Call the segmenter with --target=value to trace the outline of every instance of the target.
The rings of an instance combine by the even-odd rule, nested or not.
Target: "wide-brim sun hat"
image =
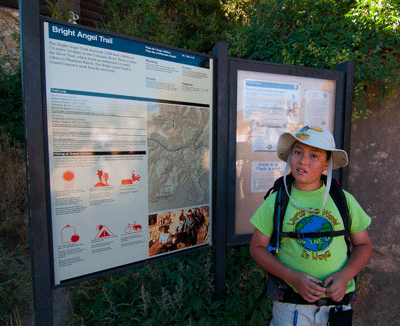
[[[336,149],[334,138],[330,131],[325,128],[314,126],[304,126],[295,133],[284,132],[279,138],[277,148],[277,154],[280,160],[287,162],[294,143],[298,141],[304,144],[331,152],[332,168],[333,169],[344,167],[348,165],[348,155],[344,150]]]
[[[319,214],[326,202],[329,195],[332,177],[332,170],[337,168],[344,167],[348,164],[348,157],[346,151],[336,148],[335,142],[332,134],[327,129],[316,126],[303,126],[300,130],[293,134],[288,132],[282,133],[278,141],[277,154],[280,159],[286,162],[286,165],[284,173],[284,184],[286,192],[288,195],[290,200],[296,208]],[[329,161],[327,173],[327,180],[325,186],[325,190],[322,203],[319,209],[302,207],[296,204],[292,199],[288,191],[286,178],[290,165],[290,157],[293,144],[298,141],[304,144],[331,152],[331,155]]]

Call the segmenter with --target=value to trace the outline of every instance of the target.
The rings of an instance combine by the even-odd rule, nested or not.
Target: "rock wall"
[[[14,9],[5,8],[0,6],[0,57],[8,56],[10,60],[6,60],[3,64],[3,68],[7,69],[14,70],[18,67],[20,58],[19,43],[15,40],[15,36],[19,34],[19,11]],[[14,59],[19,62],[13,62]]]
[[[359,119],[352,122],[350,159],[349,190],[359,202],[364,209],[372,217],[372,223],[368,230],[373,248],[372,258],[367,265],[361,278],[362,291],[359,302],[355,307],[357,318],[357,325],[400,325],[400,303],[398,299],[400,292],[399,280],[400,276],[400,103],[399,101],[388,111],[378,106],[372,108],[373,113],[366,119]],[[400,99],[400,87],[397,95]]]

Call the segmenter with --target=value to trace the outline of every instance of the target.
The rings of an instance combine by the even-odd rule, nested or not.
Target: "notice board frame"
[[[237,124],[238,108],[238,77],[239,71],[252,73],[269,74],[280,76],[286,76],[288,83],[293,82],[290,78],[296,79],[296,77],[303,78],[327,80],[335,82],[335,88],[333,113],[331,124],[333,128],[332,132],[334,136],[337,148],[341,148],[345,150],[349,153],[350,145],[348,138],[350,133],[350,125],[353,78],[354,67],[352,61],[337,65],[337,70],[330,70],[297,66],[247,60],[243,59],[230,58],[229,69],[229,140],[228,177],[227,230],[227,245],[238,245],[249,244],[252,236],[252,231],[244,232],[238,232],[239,225],[236,209],[237,183],[237,145],[238,123]],[[334,170],[333,175],[343,186],[346,190],[348,179],[348,167],[342,169]],[[264,193],[260,193],[258,207],[262,202]],[[238,217],[248,219],[243,223],[247,223],[251,216]]]
[[[50,283],[52,289],[78,283],[85,280],[106,275],[151,263],[168,259],[172,257],[212,248],[212,239],[213,233],[211,232],[213,225],[212,216],[213,212],[212,185],[213,173],[215,166],[213,162],[215,137],[213,133],[215,102],[214,71],[216,67],[211,64],[209,76],[211,80],[210,111],[210,144],[213,148],[210,151],[210,161],[209,168],[210,180],[209,185],[210,189],[209,210],[210,221],[209,232],[210,242],[181,250],[176,250],[164,255],[142,259],[110,268],[106,268],[62,281],[55,285],[54,264],[54,254],[53,240],[50,186],[49,147],[49,138],[47,132],[47,110],[46,95],[45,62],[44,57],[45,53],[43,32],[45,23],[54,24],[60,26],[64,26],[66,30],[71,29],[76,29],[89,34],[103,35],[114,38],[122,39],[128,42],[137,43],[159,49],[169,50],[172,54],[177,52],[188,56],[205,59],[214,62],[213,56],[173,47],[158,43],[92,28],[60,21],[44,17],[40,17],[40,29],[41,33],[40,38],[41,57],[40,74],[37,73],[41,81],[41,91],[42,102],[40,115],[38,107],[35,108],[35,121],[43,127],[35,127],[35,132],[42,131],[42,135],[35,140],[43,144],[43,150],[35,153],[44,159],[44,173],[40,176],[43,183],[38,190],[34,184],[30,185],[31,192],[39,193],[43,191],[43,196],[46,198],[45,203],[46,208],[38,214],[31,214],[31,228],[40,223],[41,243],[48,243],[48,250],[34,246],[32,248],[34,264],[38,262],[51,262],[41,276],[47,275],[45,281]],[[33,134],[32,125],[32,121],[26,121],[26,125],[27,135]],[[186,104],[178,101],[168,100],[166,101],[154,101],[169,104]],[[29,165],[28,170],[32,171],[38,167]],[[28,115],[34,108],[28,108]],[[46,225],[46,230],[42,230],[44,225]],[[186,105],[192,105],[189,101]],[[36,268],[40,269],[40,263]],[[34,236],[34,231],[30,233]]]

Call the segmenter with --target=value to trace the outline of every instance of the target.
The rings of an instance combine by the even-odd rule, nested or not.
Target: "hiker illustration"
[[[284,132],[279,138],[277,152],[279,159],[287,162],[284,175],[276,181],[271,191],[267,193],[265,200],[250,220],[255,227],[250,246],[250,253],[255,260],[268,274],[268,294],[273,300],[273,319],[270,325],[351,325],[352,313],[351,304],[356,298],[356,283],[354,279],[371,257],[371,243],[366,229],[371,224],[371,219],[360,206],[352,195],[341,189],[336,180],[332,178],[332,169],[344,167],[348,164],[347,152],[336,148],[333,136],[327,129],[314,126],[305,126],[295,133]],[[327,170],[327,176],[322,174]]]
[[[98,170],[97,175],[100,181],[93,186],[96,187],[109,186],[108,182],[109,178],[109,176],[107,172],[103,173],[103,171],[102,170]]]

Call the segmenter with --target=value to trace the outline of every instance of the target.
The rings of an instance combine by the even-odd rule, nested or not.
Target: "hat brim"
[[[288,132],[284,132],[280,137],[278,141],[277,150],[277,154],[279,158],[283,161],[287,162],[289,155],[294,143],[298,141],[304,144],[331,152],[332,164],[332,169],[335,169],[347,166],[348,164],[348,155],[344,150],[332,148],[323,148],[318,146],[314,146],[301,139],[297,138],[296,136]]]

